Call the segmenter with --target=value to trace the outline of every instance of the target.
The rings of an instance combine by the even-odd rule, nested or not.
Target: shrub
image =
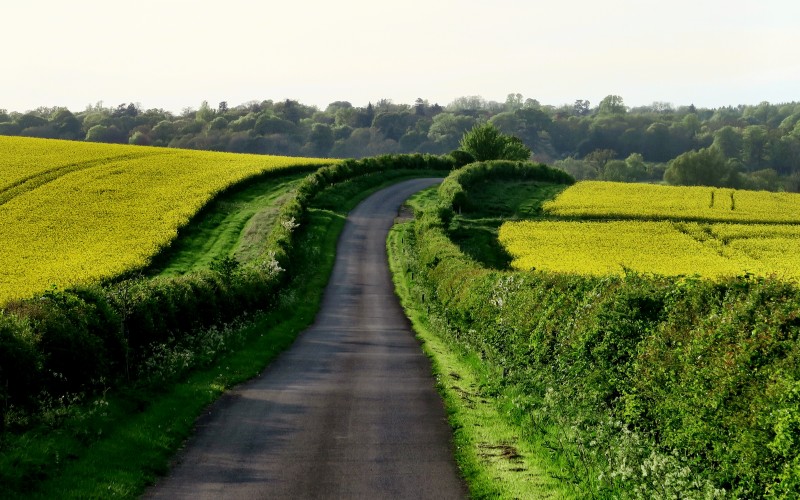
[[[464,135],[460,142],[460,149],[467,152],[477,161],[504,160],[525,161],[530,159],[531,151],[518,138],[503,134],[491,123],[476,125]]]
[[[305,222],[309,204],[323,190],[353,178],[384,171],[417,169],[432,170],[451,170],[456,164],[452,158],[427,155],[390,155],[360,160],[350,160],[318,169],[301,181],[292,198],[282,205],[258,264],[242,265],[232,259],[224,259],[214,263],[210,269],[172,278],[120,277],[117,281],[95,286],[50,291],[33,298],[8,304],[7,311],[0,311],[0,402],[3,412],[13,405],[34,408],[36,399],[42,392],[55,399],[65,394],[91,391],[100,386],[109,387],[142,371],[156,351],[162,352],[167,345],[194,345],[193,338],[212,326],[231,321],[243,314],[271,307],[275,303],[279,289],[291,274],[297,233]],[[307,166],[298,166],[293,172],[303,171]]]
[[[679,497],[715,497],[726,492],[740,498],[794,498],[800,487],[800,411],[800,288],[773,278],[741,277],[718,283],[691,278],[676,279],[631,273],[618,277],[588,277],[539,272],[489,271],[465,256],[447,236],[439,207],[422,213],[414,223],[414,238],[406,238],[413,251],[402,252],[431,314],[445,325],[439,330],[447,340],[481,357],[492,376],[483,382],[482,396],[499,398],[524,432],[531,432],[562,456],[569,470],[596,497],[651,497],[663,494]]]

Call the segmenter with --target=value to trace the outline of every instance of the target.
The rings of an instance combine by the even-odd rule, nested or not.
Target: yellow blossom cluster
[[[622,274],[627,270],[665,275],[699,275],[710,279],[748,274],[763,276],[771,275],[788,280],[800,280],[800,226],[791,225],[708,223],[669,221],[604,221],[532,221],[508,222],[502,225],[499,232],[499,240],[513,257],[512,267],[521,270],[535,269],[597,276],[612,274]]]
[[[549,215],[585,219],[685,220],[699,221],[781,223],[800,223],[800,193],[780,193],[694,186],[687,187],[595,181],[584,181],[575,184],[561,193],[557,198],[543,205],[544,212]]]
[[[147,265],[152,257],[172,242],[181,227],[219,192],[240,181],[267,171],[303,164],[323,164],[325,160],[142,147],[3,137],[0,144],[0,304],[10,299],[24,297],[56,285],[60,287],[112,277]]]

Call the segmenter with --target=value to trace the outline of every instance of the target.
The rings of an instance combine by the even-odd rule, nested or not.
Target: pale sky
[[[504,101],[508,93],[518,93],[546,104],[559,105],[585,98],[595,105],[608,94],[621,95],[628,106],[646,105],[656,101],[703,107],[800,101],[800,3],[796,0],[554,0],[408,0],[390,3],[377,0],[208,1],[204,0],[29,0],[4,2],[0,10],[0,109],[24,111],[43,106],[65,106],[76,112],[101,100],[107,107],[135,101],[145,108],[162,108],[175,112],[207,101],[214,107],[222,100],[233,106],[250,101],[294,99],[323,109],[331,102],[344,99],[360,107],[383,98],[411,105],[417,97],[444,105],[458,97],[478,95],[488,100]]]

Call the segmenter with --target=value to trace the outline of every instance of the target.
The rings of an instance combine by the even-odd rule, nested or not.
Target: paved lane
[[[336,264],[315,323],[259,377],[223,396],[198,423],[197,432],[180,456],[180,462],[170,475],[145,495],[154,498],[237,498],[448,499],[465,498],[466,493],[452,457],[451,436],[442,402],[436,393],[428,359],[423,355],[394,294],[387,262],[385,240],[399,206],[410,194],[436,183],[438,179],[417,179],[396,184],[369,197],[351,212],[338,244]]]

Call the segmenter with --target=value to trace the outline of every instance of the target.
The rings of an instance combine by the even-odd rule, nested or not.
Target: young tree
[[[493,124],[487,123],[486,124],[476,125],[463,136],[460,143],[460,148],[469,153],[478,161],[483,161],[501,159],[522,161],[530,159],[531,151],[518,138],[502,134]]]
[[[695,185],[725,187],[738,187],[740,182],[739,175],[734,167],[716,147],[702,149],[698,151],[690,151],[679,156],[670,162],[664,176],[665,181],[673,185]]]

